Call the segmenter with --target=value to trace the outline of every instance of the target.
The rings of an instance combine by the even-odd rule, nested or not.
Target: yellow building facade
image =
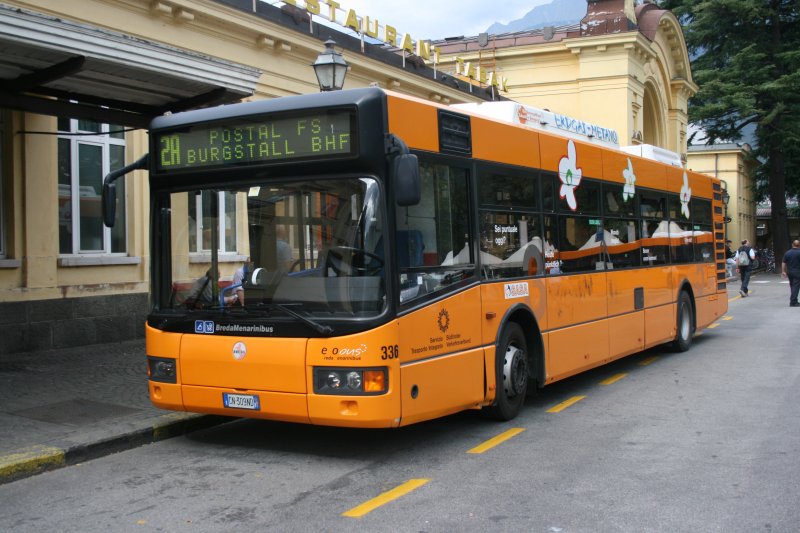
[[[651,144],[685,156],[687,150],[688,100],[698,89],[692,79],[687,49],[679,22],[673,14],[647,2],[636,5],[633,0],[589,0],[587,16],[575,27],[553,28],[488,37],[482,42],[478,37],[435,42],[441,50],[442,69],[458,73],[459,78],[481,80],[490,71],[504,78],[508,90],[505,95],[518,102],[579,118],[618,131],[620,145]]]
[[[396,47],[371,44],[346,29],[366,23],[342,2],[342,9],[328,13],[334,24],[315,23],[308,14],[332,7],[324,2],[287,2],[281,7],[252,0],[0,0],[0,257],[0,352],[28,351],[141,337],[148,308],[149,271],[149,194],[146,171],[137,171],[124,179],[124,207],[113,230],[99,225],[99,184],[106,173],[138,159],[148,151],[146,128],[151,117],[190,108],[319,91],[311,65],[331,37],[350,65],[344,88],[375,85],[445,104],[472,103],[508,98],[617,130],[620,145],[650,144],[685,155],[688,98],[696,92],[680,27],[674,16],[647,3],[636,6],[632,0],[589,0],[586,17],[577,27],[495,37],[433,42],[434,50],[425,51],[388,25],[373,28]]]
[[[149,193],[145,171],[137,171],[124,179],[124,217],[113,231],[102,227],[99,209],[101,179],[107,172],[133,162],[148,151],[146,124],[160,113],[241,100],[269,98],[320,91],[311,65],[332,36],[350,65],[344,88],[376,85],[442,103],[475,102],[487,98],[434,80],[433,69],[409,61],[379,46],[363,47],[359,38],[334,27],[311,23],[307,11],[246,0],[84,0],[76,3],[59,0],[14,1],[0,2],[0,81],[0,186],[0,352],[26,351],[141,337],[146,316],[149,284]]]
[[[742,240],[747,239],[755,245],[756,241],[756,203],[754,185],[754,173],[757,163],[748,144],[727,143],[708,146],[689,146],[687,167],[692,170],[714,176],[722,180],[723,188],[728,192],[727,216],[731,219],[726,225],[726,239],[731,240],[734,251],[739,246]]]

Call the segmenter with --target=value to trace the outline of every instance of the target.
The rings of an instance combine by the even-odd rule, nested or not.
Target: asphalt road
[[[751,297],[741,299],[733,282],[728,316],[698,336],[690,352],[677,354],[658,348],[556,384],[529,399],[521,416],[509,423],[491,422],[472,412],[397,430],[351,430],[243,420],[0,486],[0,530],[18,532],[65,531],[371,531],[698,532],[796,532],[800,527],[800,349],[800,309],[788,308],[788,286],[774,276],[759,276],[751,282]]]

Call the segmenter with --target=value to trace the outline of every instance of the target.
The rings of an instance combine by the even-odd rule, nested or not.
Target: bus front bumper
[[[229,416],[321,425],[349,427],[378,428],[396,427],[400,424],[399,405],[391,391],[379,396],[351,396],[304,394],[222,388],[164,383],[150,381],[149,385],[151,402],[156,406],[163,409]],[[226,407],[225,402],[234,403],[230,400],[238,400],[239,407]]]

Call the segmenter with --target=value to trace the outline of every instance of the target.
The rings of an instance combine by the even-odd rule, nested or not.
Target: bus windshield
[[[386,307],[383,228],[384,221],[379,183],[369,176],[329,179],[271,181],[267,183],[227,188],[210,188],[170,194],[170,230],[169,234],[172,262],[170,283],[160,283],[162,294],[155,294],[162,310],[219,312],[241,317],[280,316],[316,322],[328,319],[366,318],[380,315]]]

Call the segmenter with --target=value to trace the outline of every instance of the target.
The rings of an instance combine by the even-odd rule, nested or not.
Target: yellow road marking
[[[576,396],[569,399],[547,410],[548,413],[556,413],[560,412],[574,404],[586,398],[586,395]]]
[[[653,356],[639,362],[638,365],[641,366],[645,366],[649,365],[657,360],[658,360],[658,356]]]
[[[610,385],[622,379],[628,375],[627,373],[619,373],[600,382],[601,385]]]
[[[480,454],[496,446],[525,431],[525,428],[512,428],[467,451],[467,453],[474,454]]]
[[[727,316],[727,315],[722,317],[722,320],[727,321],[731,320],[734,318],[731,316]]]
[[[718,321],[707,326],[707,329],[713,329],[719,326],[720,324]]]
[[[379,507],[403,496],[429,482],[430,479],[412,479],[386,492],[343,513],[342,516],[358,518],[363,516]]]

